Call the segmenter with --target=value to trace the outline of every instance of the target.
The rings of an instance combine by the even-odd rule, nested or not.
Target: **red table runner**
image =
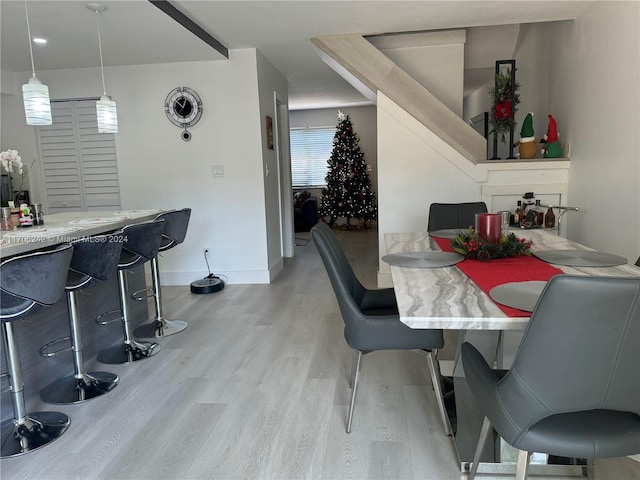
[[[512,282],[535,281],[547,281],[554,276],[565,272],[533,256],[520,255],[514,257],[494,259],[487,262],[482,262],[476,259],[466,259],[456,264],[459,269],[478,285],[481,290],[488,294],[491,289],[499,285]],[[496,302],[499,308],[510,317],[528,317],[532,313],[502,305]],[[432,237],[442,251],[453,252],[450,243],[450,239]]]

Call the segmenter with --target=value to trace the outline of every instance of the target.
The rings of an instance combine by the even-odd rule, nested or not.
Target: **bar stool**
[[[152,287],[135,292],[132,296],[138,301],[142,301],[150,296],[154,297],[156,317],[153,322],[141,325],[134,330],[134,335],[141,338],[160,338],[175,334],[187,328],[188,324],[182,320],[168,320],[163,317],[161,295],[161,288],[158,261],[158,256],[151,259]],[[164,220],[164,227],[160,252],[168,250],[182,243],[186,235],[191,212],[190,207],[181,210],[166,212],[159,215],[155,220]]]
[[[159,351],[160,347],[157,343],[141,342],[134,340],[131,323],[132,315],[129,305],[127,274],[135,267],[142,265],[157,256],[162,239],[163,221],[155,221],[129,225],[123,228],[123,243],[122,250],[117,268],[121,317],[124,333],[124,343],[104,350],[97,355],[98,362],[109,364],[119,364],[142,360],[154,355]],[[108,312],[96,318],[96,323],[103,324],[110,323],[111,319],[103,322],[101,318],[114,312]]]
[[[23,389],[24,387],[19,355],[17,335],[14,330],[13,322],[33,315],[44,306],[52,306],[63,296],[66,278],[74,247],[66,244],[53,250],[12,257],[0,264],[0,319],[4,336],[5,353],[9,380],[9,386],[2,391],[10,390],[15,418],[2,422],[0,429],[2,433],[0,456],[4,458],[23,454],[41,447],[59,438],[66,430],[70,423],[69,417],[63,413],[49,411],[32,413],[27,413]]]
[[[98,282],[108,280],[116,271],[122,248],[122,230],[105,235],[99,235],[81,239],[72,243],[74,249],[65,287],[69,316],[69,325],[70,335],[48,343],[39,350],[42,356],[49,357],[65,351],[72,350],[75,370],[75,374],[58,379],[40,391],[41,397],[45,402],[61,404],[78,403],[103,395],[118,385],[119,377],[111,372],[86,372],[84,364],[78,297],[78,292],[87,288]],[[49,347],[62,342],[70,342],[70,346],[48,353]]]

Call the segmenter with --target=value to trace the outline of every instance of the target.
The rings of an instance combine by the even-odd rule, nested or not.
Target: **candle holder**
[[[502,214],[486,213],[477,213],[475,216],[475,230],[479,238],[491,245],[499,244],[502,233]]]

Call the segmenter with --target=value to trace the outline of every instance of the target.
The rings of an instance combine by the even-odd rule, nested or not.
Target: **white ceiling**
[[[589,1],[454,1],[354,1],[350,0],[244,1],[191,0],[171,2],[179,9],[229,49],[256,48],[289,80],[290,108],[309,108],[366,103],[363,97],[321,61],[313,49],[310,38],[330,34],[354,33],[371,34],[514,24],[573,19],[587,7]],[[146,0],[111,0],[101,2],[109,8],[99,17],[105,66],[214,60],[227,61],[221,55]],[[87,9],[84,1],[28,0],[32,37],[45,37],[49,44],[33,46],[36,71],[99,66],[96,20],[96,14]],[[0,0],[0,68],[4,71],[19,72],[31,70],[27,37],[24,1]]]

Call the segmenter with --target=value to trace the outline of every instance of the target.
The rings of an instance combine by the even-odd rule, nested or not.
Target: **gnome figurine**
[[[521,139],[513,144],[519,147],[519,155],[521,159],[529,159],[534,158],[537,152],[537,146],[538,140],[535,139],[533,127],[533,112],[529,112],[523,122],[520,133]]]
[[[541,141],[544,145],[541,150],[544,158],[560,158],[562,155],[562,149],[561,145],[559,141],[559,134],[557,130],[557,125],[555,119],[550,113],[548,116],[549,120],[547,133],[544,136],[544,140]]]

